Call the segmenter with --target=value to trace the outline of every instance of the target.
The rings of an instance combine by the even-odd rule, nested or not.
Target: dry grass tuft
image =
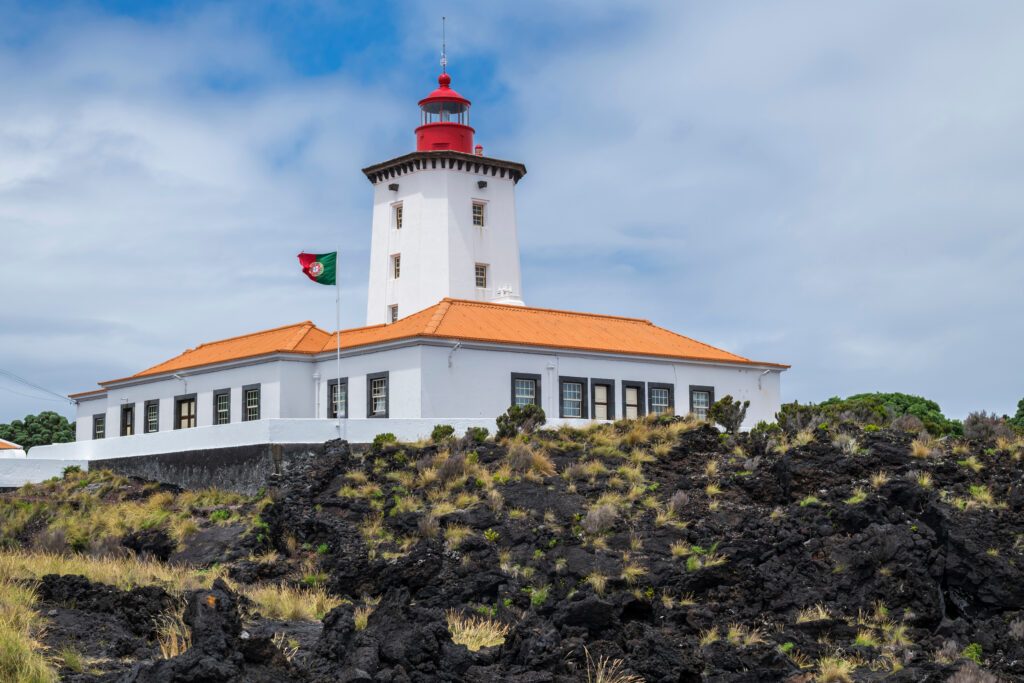
[[[509,626],[497,620],[479,616],[467,616],[455,610],[446,611],[448,629],[455,644],[466,646],[471,651],[477,651],[485,647],[491,647],[503,644],[510,630]]]
[[[191,631],[183,620],[184,605],[182,604],[176,609],[165,613],[159,617],[158,622],[157,638],[162,658],[170,659],[186,652],[192,645]]]
[[[30,683],[55,683],[59,678],[42,653],[42,647],[37,640],[41,627],[40,618],[34,609],[36,598],[34,587],[21,584],[8,574],[0,572],[0,680]]]
[[[623,670],[624,662],[617,659],[613,660],[607,657],[601,657],[595,662],[590,654],[589,650],[585,649],[587,665],[587,683],[644,683],[644,679],[637,675],[629,673]]]

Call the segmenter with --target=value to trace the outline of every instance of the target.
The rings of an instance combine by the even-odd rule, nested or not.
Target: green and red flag
[[[337,252],[333,252],[322,254],[313,254],[302,252],[298,256],[302,270],[311,280],[320,284],[329,285],[334,285],[336,281]]]

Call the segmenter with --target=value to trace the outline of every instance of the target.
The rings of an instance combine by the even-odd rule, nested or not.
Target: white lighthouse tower
[[[422,120],[416,130],[417,151],[362,170],[375,188],[367,311],[367,325],[392,322],[433,305],[447,297],[523,306],[515,205],[515,184],[527,173],[523,164],[485,157],[481,146],[473,144],[474,129],[469,126],[470,102],[450,87],[451,77],[443,72],[438,79],[439,87],[419,102]]]

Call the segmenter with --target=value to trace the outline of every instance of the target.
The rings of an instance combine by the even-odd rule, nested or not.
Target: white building
[[[10,441],[0,439],[0,458],[25,458],[26,454],[22,446]]]
[[[422,118],[415,152],[363,169],[375,189],[366,327],[340,331],[341,373],[337,371],[336,347],[340,339],[309,321],[204,344],[129,377],[101,382],[101,388],[77,395],[77,443],[47,447],[47,457],[108,457],[230,445],[247,440],[320,441],[340,433],[353,441],[366,440],[388,430],[407,438],[427,434],[435,423],[489,425],[512,404],[537,403],[552,421],[605,420],[667,412],[704,414],[712,402],[726,394],[751,402],[746,425],[773,418],[780,405],[780,375],[788,366],[751,360],[662,329],[645,320],[525,307],[522,295],[514,194],[527,169],[522,164],[485,157],[468,124],[469,102],[449,87],[451,77],[442,73],[440,87],[420,102]]]

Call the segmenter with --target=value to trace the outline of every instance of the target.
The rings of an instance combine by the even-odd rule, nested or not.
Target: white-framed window
[[[101,439],[105,438],[105,414],[98,414],[93,416],[93,439]]]
[[[540,376],[536,375],[512,373],[512,404],[516,406],[535,405],[540,405]]]
[[[367,376],[368,391],[367,392],[368,401],[367,410],[367,417],[388,417],[388,372],[371,374]]]
[[[389,322],[392,323],[396,322],[399,318],[399,308],[397,304],[388,306],[388,314]]]
[[[712,390],[707,388],[691,388],[691,412],[700,419],[706,419],[710,407],[712,402]]]
[[[650,385],[649,408],[650,412],[656,415],[660,415],[669,413],[671,406],[671,389],[667,387]]]
[[[230,424],[230,394],[228,390],[223,391],[219,391],[214,394],[214,425]]]
[[[583,386],[581,382],[567,381],[562,381],[562,413],[564,418],[583,418]]]
[[[151,433],[159,431],[159,400],[145,401],[144,407],[145,411],[145,422],[144,429],[145,433]]]
[[[398,202],[392,205],[392,228],[401,230],[403,226],[403,206],[402,202]]]
[[[243,388],[244,421],[249,421],[260,420],[260,386],[248,387]]]
[[[475,284],[477,288],[486,288],[488,285],[488,265],[477,263],[475,266]]]
[[[472,211],[473,225],[477,227],[485,227],[485,202],[474,201],[472,204]]]
[[[391,257],[391,275],[393,279],[397,279],[400,277],[401,263],[401,254],[393,254]]]
[[[329,382],[330,396],[330,402],[328,408],[328,417],[333,418],[347,418],[347,378],[339,380],[333,380]]]

